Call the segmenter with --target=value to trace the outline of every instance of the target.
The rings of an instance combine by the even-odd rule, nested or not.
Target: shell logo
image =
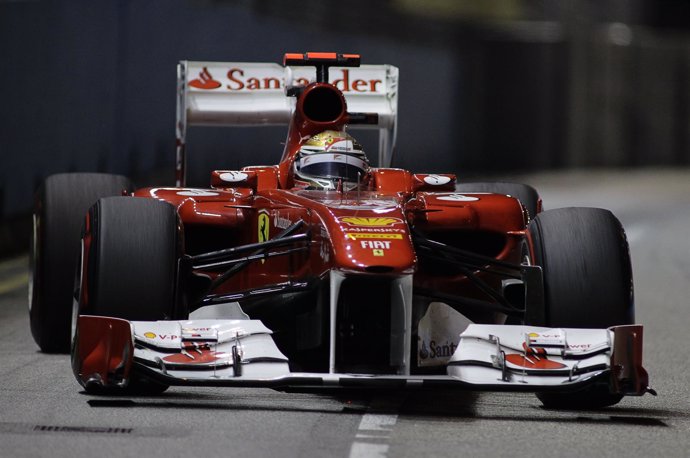
[[[395,224],[402,223],[402,220],[398,218],[388,217],[340,217],[339,221],[347,224],[353,226],[376,227],[386,226],[390,226]]]
[[[145,337],[150,339],[154,339],[158,336],[155,333],[151,332],[147,332],[143,334]]]

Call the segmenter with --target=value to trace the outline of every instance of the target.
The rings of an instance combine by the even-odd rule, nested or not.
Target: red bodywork
[[[328,130],[343,131],[352,123],[376,124],[377,113],[349,113],[342,91],[328,82],[328,66],[359,66],[359,56],[328,53],[286,54],[286,65],[315,65],[318,81],[286,92],[297,98],[280,164],[212,171],[210,188],[164,187],[138,189],[132,196],[167,202],[176,208],[179,219],[177,244],[183,241],[173,287],[177,297],[164,318],[180,328],[174,331],[182,346],[159,349],[156,342],[135,335],[135,323],[108,316],[79,315],[73,355],[73,369],[84,387],[126,387],[135,369],[166,384],[205,383],[233,386],[313,386],[391,383],[392,387],[419,386],[427,375],[431,387],[441,382],[462,383],[452,377],[432,378],[445,373],[463,327],[460,318],[485,325],[527,321],[527,304],[544,305],[541,267],[528,265],[524,258],[535,258],[526,228],[532,216],[517,198],[497,193],[459,193],[455,174],[427,174],[392,168],[371,168],[353,190],[312,190],[294,178],[294,160],[308,138]],[[273,334],[262,343],[266,356],[242,359],[240,342],[246,336],[235,330],[230,377],[212,377],[182,377],[168,374],[166,364],[177,364],[189,372],[217,360],[218,330],[214,342],[195,334],[185,341],[183,325],[190,313],[207,305],[236,305],[241,312]],[[642,329],[638,326],[617,326],[611,364],[613,393],[640,395],[647,391],[648,377],[641,364]],[[489,334],[489,342],[499,351],[490,364],[467,359],[453,362],[456,367],[468,363],[504,370],[500,381],[509,382],[505,361],[530,369],[555,370],[569,367],[546,358],[546,351],[523,345],[525,353],[504,355],[497,336]],[[290,366],[278,377],[242,377],[242,364],[276,362],[277,352]],[[90,275],[88,262],[95,240],[88,219],[83,238],[82,277]],[[573,382],[576,363],[567,377],[574,390],[599,381],[587,378]],[[427,332],[431,349],[445,359],[430,363],[421,333]],[[81,280],[80,308],[89,302],[88,282]],[[184,183],[184,162],[178,154],[178,182]],[[145,359],[146,348],[153,348],[165,357]],[[431,311],[433,302],[442,302],[448,311]],[[535,192],[536,207],[532,212],[541,212],[541,202]],[[547,384],[538,388],[558,391],[561,387]],[[529,387],[515,384],[509,388],[520,391]],[[276,352],[272,354],[265,341],[275,344]],[[204,67],[202,79],[211,77]]]
[[[417,260],[410,232],[411,226],[434,240],[441,239],[447,244],[517,264],[520,260],[520,247],[527,221],[526,215],[517,199],[497,194],[470,195],[453,198],[456,181],[455,175],[415,174],[405,170],[388,168],[373,169],[365,179],[366,187],[360,191],[342,192],[311,191],[295,188],[293,165],[300,147],[309,137],[326,130],[344,130],[350,121],[344,96],[338,88],[326,82],[315,82],[299,90],[282,158],[278,166],[242,168],[242,180],[227,183],[221,178],[226,171],[213,171],[211,178],[211,188],[206,190],[182,188],[147,188],[136,191],[133,196],[160,199],[176,206],[184,227],[188,255],[270,240],[289,225],[301,219],[305,222],[311,235],[309,251],[254,263],[219,286],[213,293],[220,295],[306,278],[323,278],[333,269],[351,272],[395,275],[414,274],[414,287],[470,296],[482,294],[466,285],[465,276],[456,272],[445,272]],[[220,273],[209,269],[195,274],[214,278]],[[308,58],[331,58],[331,53],[318,53]],[[266,219],[269,223],[266,234],[261,233]],[[302,54],[285,56],[294,60]]]
[[[295,185],[294,161],[302,145],[313,135],[328,130],[342,131],[351,123],[367,123],[376,118],[376,113],[349,113],[342,91],[327,82],[327,65],[359,65],[359,56],[348,55],[334,63],[330,54],[304,56],[317,66],[318,81],[303,87],[289,89],[296,102],[280,164],[273,166],[250,166],[237,171],[212,171],[210,188],[161,187],[137,189],[133,197],[159,199],[175,206],[181,221],[184,258],[194,260],[220,251],[272,241],[301,221],[299,231],[305,237],[297,244],[272,253],[260,250],[248,253],[255,257],[228,276],[227,264],[188,262],[177,287],[188,311],[214,303],[238,300],[247,314],[266,323],[272,329],[291,326],[299,331],[278,332],[276,339],[286,355],[293,346],[298,349],[323,348],[331,371],[348,366],[336,361],[349,359],[334,348],[351,348],[352,354],[365,352],[368,344],[390,348],[391,357],[381,356],[371,365],[390,364],[394,371],[410,372],[409,347],[422,312],[413,311],[412,298],[429,302],[456,297],[474,303],[462,313],[476,323],[504,323],[506,316],[486,288],[502,291],[502,276],[490,271],[495,261],[509,263],[518,273],[528,215],[518,199],[506,195],[485,193],[463,194],[456,192],[455,174],[427,174],[392,168],[372,168],[355,191],[310,190]],[[421,257],[417,245],[421,233],[424,240],[439,241],[443,246],[484,257],[470,267],[444,262],[442,247],[430,256]],[[298,291],[311,292],[287,319],[276,295]],[[257,299],[269,296],[273,304],[267,308],[265,301],[257,306]],[[349,322],[358,321],[361,331],[352,331]],[[367,337],[373,333],[379,336],[375,342]],[[289,57],[293,66],[300,55]],[[489,303],[499,308],[476,306]],[[82,289],[82,303],[88,292]],[[324,300],[330,287],[331,298]],[[345,339],[336,346],[335,339]],[[348,280],[335,280],[338,275]]]
[[[399,169],[379,169],[372,171],[372,191],[343,193],[332,191],[287,190],[279,188],[277,168],[252,169],[259,184],[255,189],[222,187],[211,188],[214,195],[183,196],[181,188],[143,188],[133,194],[138,197],[151,197],[166,201],[177,207],[188,238],[205,238],[204,233],[219,233],[215,229],[226,229],[227,240],[216,240],[218,249],[270,240],[283,229],[301,219],[306,222],[312,235],[312,241],[309,252],[254,263],[217,289],[219,294],[252,289],[309,276],[323,278],[332,268],[364,273],[415,274],[415,285],[457,293],[463,279],[457,275],[441,275],[433,269],[428,273],[418,265],[411,239],[409,226],[413,226],[427,234],[459,239],[467,232],[496,237],[503,242],[497,246],[487,247],[497,259],[519,262],[519,243],[524,235],[525,221],[521,206],[516,199],[496,194],[480,195],[477,201],[463,202],[444,201],[421,185],[424,175],[415,175]],[[261,241],[260,226],[263,214],[268,218],[268,237]],[[204,274],[214,278],[217,272],[205,270]],[[289,155],[284,162],[292,161]]]

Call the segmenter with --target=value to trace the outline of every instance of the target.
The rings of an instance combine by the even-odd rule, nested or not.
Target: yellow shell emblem
[[[360,226],[371,227],[390,226],[394,224],[403,222],[399,218],[385,217],[343,217],[338,220],[344,223],[354,226]]]

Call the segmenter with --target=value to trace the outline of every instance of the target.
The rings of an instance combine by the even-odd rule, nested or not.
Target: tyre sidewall
[[[80,313],[144,321],[173,319],[178,306],[176,285],[178,260],[181,250],[181,231],[176,210],[171,204],[152,199],[129,197],[113,197],[99,200],[89,211],[89,222],[90,234],[86,234],[85,253],[86,268],[80,292]]]
[[[600,328],[634,323],[634,308],[632,274],[628,245],[622,225],[609,210],[590,208],[566,208],[542,212],[528,227],[528,240],[533,263],[543,268],[545,305],[543,326],[551,327]]]
[[[30,327],[35,341],[44,352],[69,352],[74,279],[73,275],[77,267],[80,248],[80,231],[88,209],[100,197],[118,195],[132,190],[132,184],[127,178],[117,175],[81,173],[55,175],[48,177],[36,193],[34,213],[34,232],[30,249],[30,268],[31,272],[29,305]]]

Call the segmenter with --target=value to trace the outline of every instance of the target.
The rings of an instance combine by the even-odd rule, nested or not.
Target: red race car
[[[159,392],[171,385],[257,386],[281,389],[336,387],[457,388],[466,389],[532,391],[549,406],[600,407],[617,403],[625,395],[641,395],[651,390],[642,363],[642,327],[634,324],[633,291],[628,245],[620,222],[606,209],[570,208],[543,211],[539,195],[528,185],[500,182],[458,183],[455,174],[426,174],[388,167],[396,136],[398,69],[388,65],[361,65],[355,54],[309,53],[285,55],[284,64],[181,62],[178,69],[177,186],[134,189],[125,177],[99,174],[62,174],[49,177],[39,192],[34,219],[30,308],[32,334],[43,352],[71,351],[76,380],[90,392]],[[186,130],[188,125],[282,124],[290,125],[279,165],[212,171],[210,188],[185,187]],[[361,127],[379,129],[379,168],[372,167],[363,147],[348,131]]]

